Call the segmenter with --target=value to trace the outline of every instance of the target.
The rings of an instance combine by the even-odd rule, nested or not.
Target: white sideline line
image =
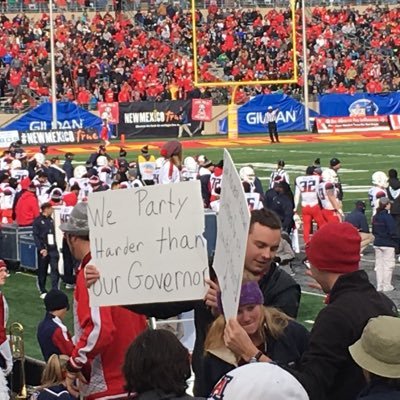
[[[308,295],[311,295],[319,297],[324,297],[327,295],[316,293],[306,291],[302,291],[300,292]]]
[[[34,275],[23,272],[21,272],[17,271],[16,274],[16,275],[18,274],[34,278],[36,278],[36,276]]]

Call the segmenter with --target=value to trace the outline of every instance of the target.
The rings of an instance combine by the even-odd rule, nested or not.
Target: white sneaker
[[[73,284],[65,284],[65,289],[75,289],[75,285]]]
[[[48,293],[41,293],[40,296],[41,299],[45,299],[45,298],[47,294]]]

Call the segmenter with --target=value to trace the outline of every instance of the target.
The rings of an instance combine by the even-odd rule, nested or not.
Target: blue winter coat
[[[372,232],[375,238],[374,241],[374,246],[389,247],[396,247],[398,242],[397,232],[396,225],[394,218],[389,214],[387,210],[383,210],[378,212],[373,218],[372,223]]]
[[[362,391],[357,399],[362,400],[400,400],[400,387],[394,388],[396,387],[390,387],[386,384],[384,380],[377,378],[372,381],[365,390]]]

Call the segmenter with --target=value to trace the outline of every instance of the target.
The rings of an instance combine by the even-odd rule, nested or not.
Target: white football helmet
[[[107,157],[103,156],[100,156],[98,157],[96,162],[98,167],[103,167],[108,165],[108,162]]]
[[[377,171],[372,174],[372,184],[380,187],[387,188],[388,186],[388,177],[384,172],[380,171]]]
[[[335,171],[333,169],[327,168],[322,171],[322,180],[325,182],[337,183],[338,181],[337,175]]]
[[[11,163],[11,169],[21,169],[22,167],[21,161],[16,159],[14,159]]]
[[[81,178],[87,173],[86,167],[82,165],[79,165],[75,167],[74,172],[74,178],[80,179]]]
[[[255,174],[254,169],[248,166],[244,166],[246,167],[242,167],[239,172],[239,175],[242,181],[247,182],[251,184],[253,184],[255,180]]]
[[[194,158],[192,157],[186,157],[184,160],[184,165],[186,168],[188,172],[192,173],[196,173],[197,171],[197,164]]]

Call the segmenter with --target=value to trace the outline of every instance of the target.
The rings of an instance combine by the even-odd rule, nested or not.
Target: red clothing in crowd
[[[76,286],[74,293],[74,303],[75,345],[69,362],[76,368],[81,368],[89,362],[91,366],[91,374],[88,385],[83,385],[81,392],[86,400],[99,399],[108,399],[122,397],[126,392],[124,388],[125,382],[121,369],[123,364],[126,351],[132,342],[147,326],[145,317],[118,306],[89,307],[89,295],[85,280],[84,271],[85,266],[91,263],[90,252],[82,261],[77,271]]]
[[[39,207],[38,200],[35,193],[31,192],[27,189],[20,197],[15,208],[16,221],[19,226],[27,226],[32,225],[35,218],[39,216],[40,212]]]

